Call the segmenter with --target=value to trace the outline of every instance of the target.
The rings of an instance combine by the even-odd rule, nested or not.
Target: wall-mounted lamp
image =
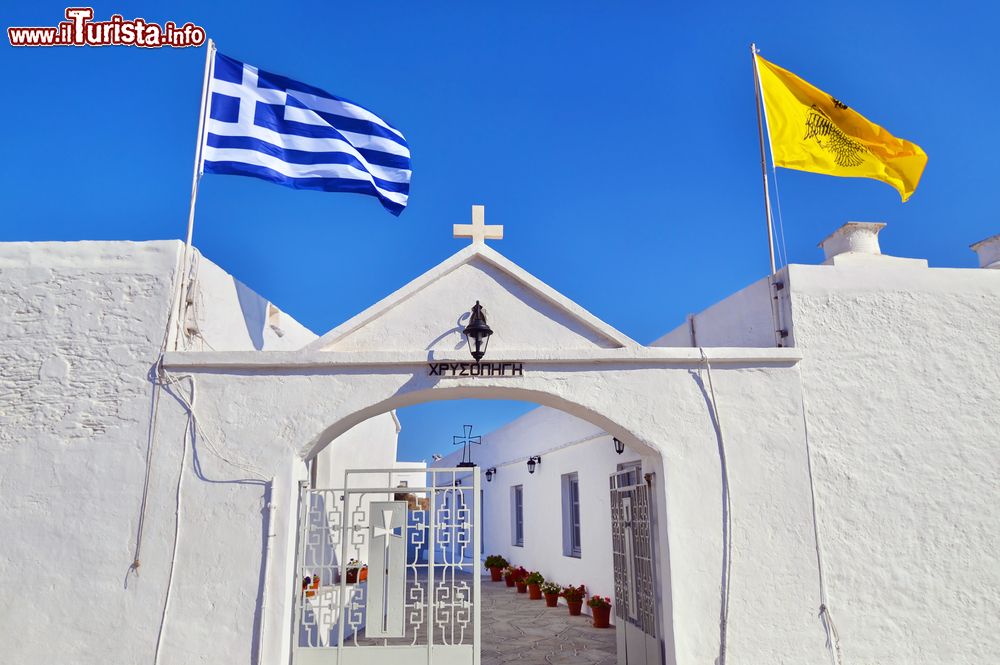
[[[624,443],[615,437],[613,437],[614,448],[617,454],[623,454],[625,447]]]
[[[490,338],[493,333],[492,329],[488,326],[483,309],[478,300],[471,310],[470,321],[463,331],[467,339],[467,343],[471,354],[477,363],[484,357],[488,344]]]
[[[485,471],[485,475],[487,482],[491,482],[493,475],[497,474],[497,470],[494,466]]]
[[[540,464],[541,460],[541,456],[536,455],[529,458],[527,462],[527,466],[528,468],[529,474],[533,474],[535,471],[536,464]]]

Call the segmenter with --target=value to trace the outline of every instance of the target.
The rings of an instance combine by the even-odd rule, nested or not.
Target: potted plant
[[[563,588],[560,595],[566,599],[570,616],[577,616],[581,614],[583,600],[586,595],[586,590],[583,584],[578,587],[568,586]]]
[[[302,588],[306,597],[314,597],[319,586],[320,582],[320,578],[318,574],[311,576],[307,576],[303,579]]]
[[[529,573],[524,567],[519,567],[514,570],[514,579],[516,588],[518,593],[527,593],[527,583],[526,579]]]
[[[484,565],[490,571],[492,583],[501,581],[501,575],[503,570],[509,566],[509,562],[503,557],[499,555],[490,555],[486,557]]]
[[[502,574],[507,587],[515,587],[515,570],[516,569],[509,565],[503,569]]]
[[[610,597],[594,595],[586,602],[591,609],[593,618],[593,626],[596,628],[608,628],[610,625],[609,618],[610,620],[611,601]]]
[[[541,600],[542,596],[540,586],[545,580],[539,571],[532,571],[526,576],[525,581],[526,582],[530,600]]]
[[[367,579],[367,566],[363,564],[357,559],[351,559],[346,566],[346,583],[351,584],[356,584]]]
[[[558,605],[558,601],[562,588],[557,584],[553,582],[545,582],[541,584],[540,589],[545,599],[546,605],[548,607],[555,607]]]

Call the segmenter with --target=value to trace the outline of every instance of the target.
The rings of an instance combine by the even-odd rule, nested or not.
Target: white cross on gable
[[[472,244],[483,244],[486,239],[503,239],[503,225],[486,225],[484,221],[485,219],[485,208],[481,205],[472,205],[472,224],[453,224],[453,236],[458,239],[463,237],[472,239]]]

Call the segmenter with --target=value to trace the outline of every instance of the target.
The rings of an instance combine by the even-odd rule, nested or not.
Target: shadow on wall
[[[248,333],[255,350],[262,350],[264,345],[263,333],[266,320],[269,301],[261,297],[239,281],[232,279]]]

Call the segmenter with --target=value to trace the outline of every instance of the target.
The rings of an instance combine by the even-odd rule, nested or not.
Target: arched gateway
[[[483,243],[484,232],[473,231],[473,244],[298,352],[168,352],[163,361],[168,372],[190,374],[197,379],[199,408],[224,430],[226,438],[256,452],[255,465],[275,469],[271,498],[277,507],[272,521],[261,613],[262,663],[323,662],[299,650],[297,553],[300,549],[299,484],[306,476],[306,462],[352,426],[385,411],[426,401],[467,397],[527,400],[554,407],[594,423],[642,453],[655,514],[655,575],[647,591],[656,603],[656,626],[646,626],[667,664],[691,665],[714,662],[723,643],[738,647],[744,662],[822,662],[826,656],[811,615],[816,583],[806,452],[803,446],[801,398],[796,349],[720,348],[658,348],[638,344],[533,277]],[[470,309],[478,301],[485,309],[493,334],[481,364],[472,362],[463,333]],[[423,656],[407,655],[404,662],[478,663],[478,651],[448,652],[424,648]],[[341,656],[341,662],[383,662],[376,651]],[[260,547],[234,525],[227,541]],[[185,501],[198,501],[205,487],[195,487]],[[728,529],[733,513],[739,516],[739,531]],[[254,599],[238,596],[229,602],[253,604]]]

